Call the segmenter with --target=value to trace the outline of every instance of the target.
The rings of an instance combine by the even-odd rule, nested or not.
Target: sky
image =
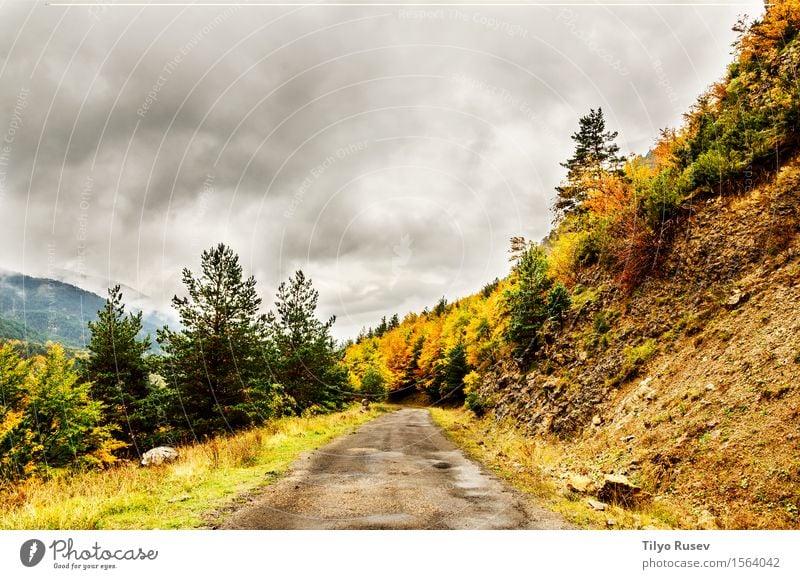
[[[271,307],[278,284],[301,268],[320,292],[320,317],[336,316],[335,337],[346,338],[392,314],[418,311],[443,297],[452,300],[478,291],[488,281],[508,274],[508,241],[514,235],[540,241],[551,228],[554,188],[564,175],[579,117],[600,106],[624,153],[646,153],[662,128],[675,127],[700,93],[724,74],[735,36],[731,29],[740,14],[760,15],[762,2],[710,6],[625,4],[621,6],[547,5],[508,6],[296,5],[132,5],[5,0],[0,11],[0,269],[64,280],[104,295],[106,287],[120,282],[129,305],[170,315],[172,295],[183,295],[181,269],[198,270],[201,251],[223,241],[237,251],[246,274],[255,276],[265,309]]]

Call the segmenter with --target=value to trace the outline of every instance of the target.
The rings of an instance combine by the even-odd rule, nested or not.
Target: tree
[[[566,181],[556,188],[558,195],[555,206],[559,219],[579,211],[589,192],[603,174],[619,172],[625,158],[619,155],[619,148],[615,142],[618,132],[605,131],[605,121],[601,107],[596,110],[590,109],[589,114],[579,119],[579,130],[570,137],[576,144],[573,156],[561,165],[568,170]]]
[[[385,379],[379,369],[374,366],[369,366],[366,371],[361,381],[361,393],[362,395],[375,401],[385,401],[387,394],[387,387]]]
[[[137,337],[142,329],[142,312],[126,315],[120,285],[108,289],[108,296],[104,308],[98,312],[98,320],[88,323],[91,334],[87,367],[89,379],[92,383],[91,396],[105,405],[105,421],[119,423],[119,429],[114,435],[129,444],[137,456],[148,449],[142,447],[146,437],[154,428],[153,417],[143,410],[144,401],[149,395],[149,372],[145,356],[150,346],[149,335],[141,340]]]
[[[113,453],[126,444],[114,439],[111,432],[116,427],[112,424],[104,424],[102,402],[91,400],[89,383],[80,383],[72,361],[65,356],[63,348],[56,344],[49,347],[46,356],[37,356],[26,362],[20,361],[16,353],[8,347],[0,348],[0,366],[4,371],[0,376],[0,384],[5,396],[0,423],[0,476],[6,479],[22,478],[48,469],[72,466],[88,466],[103,467],[116,461]]]
[[[182,330],[178,333],[165,328],[159,331],[159,340],[165,353],[164,363],[168,376],[177,386],[178,401],[187,420],[187,426],[194,435],[233,430],[267,418],[270,390],[262,360],[267,317],[259,312],[261,300],[257,295],[255,277],[244,278],[238,255],[222,243],[203,252],[201,258],[201,273],[197,276],[187,269],[183,269],[183,280],[188,296],[181,298],[174,296],[172,302],[179,315]]]
[[[316,405],[327,410],[334,409],[341,403],[343,391],[347,383],[347,371],[337,355],[331,332],[335,316],[323,323],[316,316],[319,295],[302,271],[298,271],[286,282],[282,282],[278,289],[274,312],[270,312],[267,317],[270,368],[274,381],[282,385],[301,410]]]
[[[442,370],[442,376],[440,392],[440,399],[443,400],[453,398],[463,400],[464,392],[464,377],[472,370],[469,366],[466,359],[466,346],[462,343],[458,343],[447,351]]]
[[[569,292],[562,282],[557,282],[549,291],[547,295],[547,304],[546,306],[547,318],[557,320],[560,324],[563,320],[563,313],[570,307],[571,301]]]
[[[547,259],[543,249],[537,245],[531,245],[520,256],[513,270],[514,283],[505,295],[507,311],[509,315],[508,337],[516,346],[517,356],[524,358],[536,350],[538,334],[542,324],[548,318],[548,303],[547,294],[553,283],[547,272],[548,268]]]

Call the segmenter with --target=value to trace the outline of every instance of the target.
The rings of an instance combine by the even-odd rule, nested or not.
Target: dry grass
[[[587,497],[568,491],[566,487],[566,478],[569,473],[588,475],[592,474],[571,455],[570,448],[561,441],[539,437],[533,438],[524,434],[512,422],[498,422],[487,418],[477,419],[470,413],[462,409],[445,409],[433,408],[432,413],[435,422],[444,429],[449,437],[475,459],[481,462],[514,487],[529,496],[537,503],[562,514],[572,523],[583,528],[608,528],[609,521],[613,521],[613,527],[622,529],[667,528],[679,526],[673,508],[660,502],[651,502],[640,505],[634,510],[611,505],[603,512],[593,510],[586,501]]]
[[[302,453],[317,447],[386,411],[386,406],[374,405],[367,412],[354,408],[340,413],[306,418],[284,418],[257,429],[180,448],[180,459],[173,464],[152,468],[142,468],[130,463],[103,472],[63,473],[49,480],[30,480],[0,492],[0,529],[116,529],[201,528],[207,525],[206,514],[227,504],[238,495],[271,483]]]

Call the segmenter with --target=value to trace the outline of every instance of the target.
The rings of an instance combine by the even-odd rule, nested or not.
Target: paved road
[[[356,432],[339,438],[298,461],[288,476],[268,487],[249,504],[228,516],[220,527],[226,529],[508,529],[531,528],[549,529],[566,528],[566,524],[558,514],[530,505],[527,500],[470,460],[444,436],[425,409],[404,409],[380,417],[360,427]]]

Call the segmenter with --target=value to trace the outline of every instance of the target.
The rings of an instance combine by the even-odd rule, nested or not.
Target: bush
[[[0,348],[0,389],[4,394],[1,407],[0,436],[0,477],[9,480],[28,477],[34,474],[47,474],[50,469],[66,467],[104,467],[117,461],[112,453],[126,445],[110,436],[114,424],[103,424],[103,405],[89,397],[90,383],[80,383],[72,361],[67,359],[62,348],[51,344],[46,356],[39,356],[23,363],[9,347]]]
[[[366,371],[361,381],[361,385],[360,394],[375,401],[384,401],[387,396],[387,388],[386,381],[380,370],[373,366],[369,366]]]

